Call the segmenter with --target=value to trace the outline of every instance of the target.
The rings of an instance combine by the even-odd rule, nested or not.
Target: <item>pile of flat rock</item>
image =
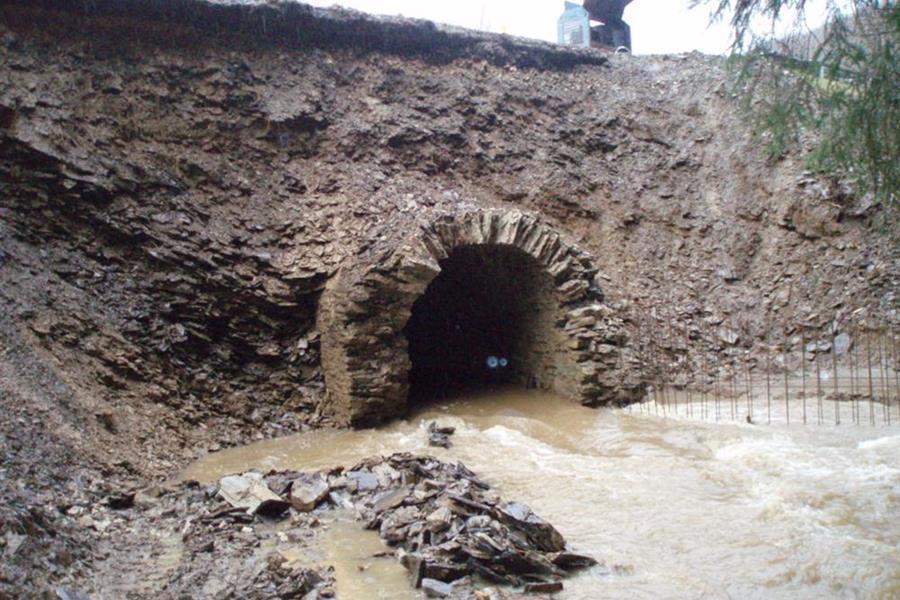
[[[327,471],[308,473],[292,471],[274,472],[264,476],[251,473],[223,478],[219,485],[220,494],[234,506],[271,517],[290,511],[307,512],[317,509],[337,508],[353,510],[367,528],[376,530],[409,572],[413,586],[423,588],[429,597],[478,597],[476,580],[522,587],[526,593],[552,593],[562,590],[562,579],[568,572],[597,564],[595,559],[569,551],[562,535],[549,523],[537,516],[525,504],[503,501],[470,470],[460,463],[447,463],[432,457],[400,453],[385,457],[371,457],[348,469],[340,467]]]

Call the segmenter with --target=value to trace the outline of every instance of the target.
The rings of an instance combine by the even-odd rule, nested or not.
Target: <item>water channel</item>
[[[560,599],[596,600],[606,598],[851,598],[900,599],[900,426],[815,426],[714,423],[660,416],[631,409],[591,409],[538,392],[516,390],[486,393],[431,405],[404,420],[374,431],[316,431],[210,454],[188,468],[183,477],[207,481],[252,468],[309,470],[353,463],[364,456],[402,451],[433,454],[445,460],[462,461],[495,487],[505,499],[523,501],[558,528],[576,551],[590,554],[605,564],[566,580]],[[403,568],[390,559],[371,559],[382,546],[376,535],[344,517],[334,517],[325,539],[327,560],[337,568],[339,597],[344,600],[420,598],[409,586]],[[458,427],[450,450],[427,447],[424,425],[432,420]]]

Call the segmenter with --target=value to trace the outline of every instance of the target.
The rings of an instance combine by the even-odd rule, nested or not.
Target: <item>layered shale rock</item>
[[[91,573],[93,527],[79,529],[66,511],[107,497],[111,486],[168,477],[201,452],[310,427],[376,423],[405,413],[416,383],[427,382],[441,356],[423,346],[454,347],[419,310],[461,280],[478,300],[508,298],[492,315],[508,308],[529,336],[509,341],[507,377],[515,384],[555,389],[571,401],[598,404],[630,401],[648,367],[645,341],[655,339],[654,362],[692,373],[714,355],[747,356],[764,349],[770,331],[789,332],[798,320],[821,331],[851,314],[897,318],[898,245],[870,227],[880,207],[833,179],[804,172],[802,155],[768,163],[728,92],[721,62],[700,56],[624,57],[447,28],[415,20],[375,18],[283,2],[209,2],[201,0],[0,0],[0,404],[3,412],[0,538],[9,540],[0,591],[16,598]],[[481,382],[464,363],[442,375]],[[318,498],[314,488],[295,500],[302,507]],[[479,361],[496,352],[481,343]]]
[[[340,467],[317,473],[278,471],[262,475],[254,472],[223,477],[217,489],[207,490],[207,497],[222,498],[249,521],[271,518],[288,519],[288,498],[308,497],[312,485],[316,487],[316,500],[293,509],[305,514],[310,510],[351,510],[366,528],[375,530],[409,572],[411,586],[426,588],[426,592],[440,590],[459,598],[477,598],[473,591],[487,583],[521,586],[531,585],[534,591],[542,591],[541,583],[553,589],[567,573],[597,565],[596,559],[572,552],[561,534],[522,503],[504,501],[491,491],[491,487],[463,465],[443,462],[434,458],[403,453],[366,459],[349,468]],[[225,508],[203,507],[204,520],[233,514]],[[270,506],[280,497],[284,507],[276,515]],[[251,494],[235,495],[236,488],[258,491]],[[450,584],[445,587],[428,582]]]

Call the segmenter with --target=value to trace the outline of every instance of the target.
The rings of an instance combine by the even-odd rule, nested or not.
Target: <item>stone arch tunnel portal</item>
[[[410,363],[408,399],[414,403],[490,386],[515,384],[525,387],[539,387],[552,379],[561,340],[554,330],[556,297],[552,279],[534,258],[512,245],[480,245],[457,246],[440,264],[441,270],[413,305],[410,318],[404,330]]]
[[[519,211],[479,210],[439,216],[410,235],[347,265],[327,286],[319,305],[318,325],[322,335],[322,362],[326,388],[325,408],[340,425],[367,426],[406,415],[411,403],[464,390],[505,383],[543,388],[569,399],[591,405],[633,400],[636,388],[625,375],[623,351],[627,345],[621,321],[604,302],[592,257],[544,221]]]

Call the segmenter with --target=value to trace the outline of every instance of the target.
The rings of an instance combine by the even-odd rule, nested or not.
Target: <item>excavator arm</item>
[[[583,6],[588,12],[591,19],[606,24],[618,23],[622,22],[623,15],[625,8],[634,0],[584,0]]]

